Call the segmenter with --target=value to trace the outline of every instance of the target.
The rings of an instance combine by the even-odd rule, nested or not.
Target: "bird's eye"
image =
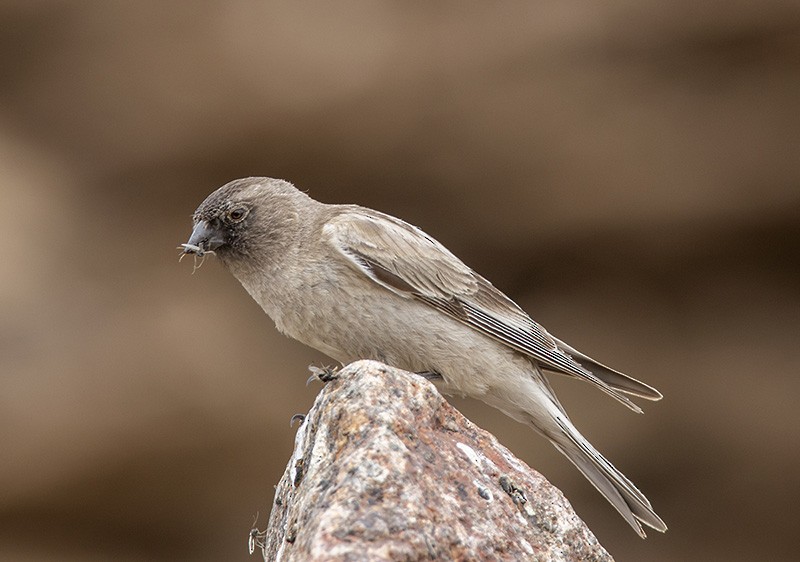
[[[247,209],[239,207],[233,210],[229,213],[230,219],[234,221],[239,221],[243,219],[247,214]]]

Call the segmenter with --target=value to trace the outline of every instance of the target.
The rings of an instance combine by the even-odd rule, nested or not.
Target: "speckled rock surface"
[[[500,445],[493,436],[472,424],[444,400],[432,384],[420,377],[371,361],[360,361],[347,366],[320,393],[297,433],[294,452],[277,488],[267,531],[251,534],[251,548],[261,548],[265,560],[479,560],[608,561],[613,560],[571,508],[559,490]]]

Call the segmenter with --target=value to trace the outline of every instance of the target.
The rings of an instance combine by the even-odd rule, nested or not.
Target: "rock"
[[[418,376],[372,361],[359,361],[344,368],[324,387],[296,434],[294,452],[278,485],[267,530],[251,532],[251,551],[260,546],[265,560],[365,560],[483,560],[608,561],[612,560],[558,489],[499,444],[495,437],[472,424],[444,400],[432,383]]]

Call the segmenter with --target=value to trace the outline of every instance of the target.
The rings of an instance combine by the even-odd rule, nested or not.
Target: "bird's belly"
[[[355,293],[308,300],[325,305],[295,308],[293,312],[276,319],[276,324],[281,331],[344,364],[361,359],[372,359],[412,372],[432,371],[441,374],[444,380],[438,386],[445,392],[481,398],[498,380],[519,372],[522,356],[475,330],[421,302],[405,298],[387,291],[376,298],[371,294],[359,296]]]

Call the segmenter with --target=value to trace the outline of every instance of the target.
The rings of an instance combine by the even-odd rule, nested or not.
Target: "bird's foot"
[[[307,415],[298,413],[293,415],[290,420],[290,428],[293,427],[294,423],[299,420],[300,425],[302,425],[306,418],[306,416]]]
[[[334,367],[326,366],[318,367],[315,365],[309,365],[308,369],[312,374],[307,381],[307,384],[316,379],[324,383],[329,382],[338,378],[339,367]]]
[[[442,375],[435,371],[423,371],[421,372],[414,373],[422,377],[431,382],[442,381],[443,379]]]

